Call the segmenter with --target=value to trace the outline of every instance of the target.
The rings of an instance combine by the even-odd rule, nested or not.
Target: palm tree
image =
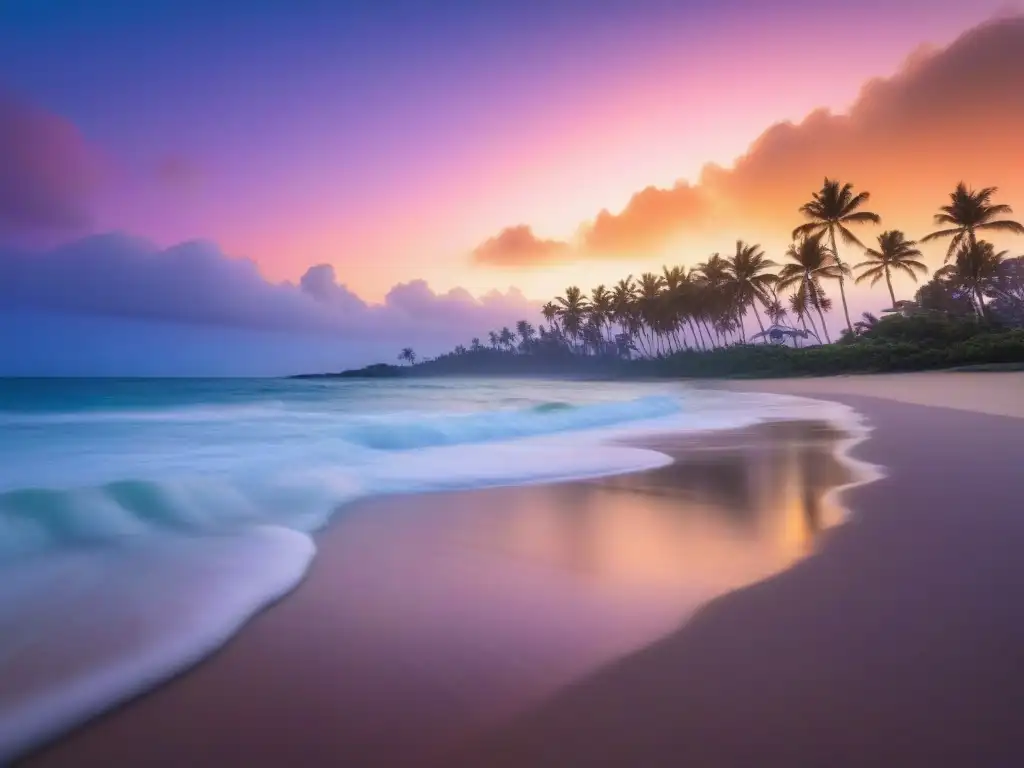
[[[953,255],[957,253],[966,240],[972,247],[977,241],[977,230],[1010,232],[1016,234],[1024,234],[1024,226],[1015,220],[995,218],[1011,214],[1013,208],[1004,204],[991,204],[991,198],[998,191],[998,187],[987,187],[976,191],[968,189],[962,180],[950,195],[950,204],[940,208],[940,212],[933,217],[936,224],[945,227],[929,234],[922,238],[922,243],[945,237],[952,238],[944,260],[946,264]]]
[[[771,300],[765,305],[765,313],[772,325],[779,325],[786,318],[788,311],[779,299],[777,294],[773,293]]]
[[[789,296],[788,300],[789,310],[797,317],[806,332],[810,331],[807,325],[807,320],[809,316],[813,327],[813,317],[810,317],[809,312],[808,297],[806,292],[798,290]],[[815,326],[815,337],[817,335]]]
[[[471,351],[478,352],[483,349],[483,347],[478,337],[474,337],[471,341]]]
[[[503,327],[498,336],[498,342],[503,349],[511,350],[515,339],[515,334],[507,327]]]
[[[603,284],[592,289],[589,305],[589,315],[599,330],[603,329],[606,323],[610,323],[612,313],[613,301],[613,295],[607,291]]]
[[[997,282],[1000,272],[1000,265],[1006,257],[1007,251],[996,252],[992,244],[985,241],[970,242],[969,237],[956,253],[955,261],[939,270],[935,277],[950,277],[970,295],[978,315],[984,317],[988,317],[988,309],[984,302],[984,294]]]
[[[917,282],[917,273],[927,274],[927,267],[915,258],[922,255],[915,241],[906,239],[904,233],[898,230],[891,230],[882,233],[878,238],[879,249],[866,249],[867,260],[855,265],[853,269],[863,271],[854,281],[858,284],[870,279],[872,287],[884,278],[889,291],[893,309],[897,307],[891,280],[891,272],[895,270],[904,273]]]
[[[519,320],[516,324],[516,328],[518,335],[521,340],[520,346],[520,350],[524,352],[528,351],[534,339],[535,333],[535,329],[530,323],[525,320]]]
[[[805,236],[828,234],[832,255],[837,265],[844,270],[837,275],[839,283],[844,314],[849,332],[853,331],[845,295],[845,267],[838,254],[836,239],[837,230],[845,243],[863,246],[857,238],[848,228],[848,224],[868,222],[878,224],[881,220],[879,216],[873,212],[856,210],[870,199],[870,193],[862,192],[855,195],[851,184],[847,183],[841,186],[839,180],[831,180],[826,177],[820,191],[813,193],[812,200],[805,204],[799,209],[809,221],[795,229],[792,235],[794,239]]]
[[[822,243],[824,232],[811,236],[806,236],[788,248],[786,255],[793,263],[784,264],[779,274],[778,288],[784,290],[796,287],[797,298],[793,309],[800,305],[805,315],[807,308],[812,307],[817,310],[827,341],[831,342],[823,314],[824,306],[824,292],[820,280],[825,279],[839,279],[843,274],[844,268],[840,266],[832,253]]]
[[[407,362],[411,365],[415,364],[416,354],[411,347],[407,347],[402,349],[402,350],[398,356],[399,361]]]
[[[645,353],[653,357],[655,350],[655,340],[660,341],[660,334],[662,327],[660,321],[663,310],[662,296],[663,280],[661,276],[648,272],[642,274],[639,279],[636,305],[638,318],[641,322],[640,331],[644,331],[644,325],[654,336],[644,335],[640,341]],[[660,347],[656,350],[660,353]]]
[[[500,342],[499,335],[494,331],[489,331],[489,341],[491,348],[496,350],[499,346]]]
[[[682,287],[685,277],[685,271],[681,266],[669,267],[663,264],[661,277],[662,285],[661,295],[659,300],[662,304],[661,313],[664,332],[668,334],[670,350],[675,351],[681,346],[689,348],[684,335],[680,338],[679,330],[683,320],[685,302],[682,293]],[[675,348],[671,345],[674,340]]]
[[[862,315],[861,319],[854,323],[855,333],[858,335],[868,332],[878,324],[879,320],[877,316],[870,312],[864,311]]]
[[[625,279],[620,280],[612,289],[611,314],[612,319],[620,325],[624,331],[628,331],[629,320],[635,308],[636,290],[632,275],[628,275]]]
[[[556,329],[556,318],[558,317],[559,311],[558,305],[553,302],[549,301],[542,306],[541,313],[552,329]]]
[[[777,264],[766,258],[759,245],[749,245],[738,239],[734,256],[729,259],[725,268],[729,279],[732,284],[732,291],[739,311],[744,315],[747,307],[751,307],[761,331],[765,330],[754,302],[759,300],[765,307],[771,300],[772,288],[778,279],[777,275],[764,272]]]
[[[592,350],[595,355],[602,353],[602,348],[604,339],[599,322],[596,316],[592,314],[588,314],[587,318],[582,330],[582,335],[584,351],[588,350]]]
[[[701,295],[704,287],[700,278],[700,273],[695,269],[687,270],[683,267],[678,267],[673,270],[677,277],[678,283],[675,289],[673,299],[676,306],[676,314],[689,325],[690,331],[695,341],[703,350],[707,349],[700,323],[704,308],[708,302],[706,298]]]
[[[711,255],[708,260],[697,265],[696,269],[707,283],[711,285],[720,285],[728,281],[730,275],[729,268],[729,262],[716,252]]]
[[[557,306],[557,316],[561,321],[563,331],[574,341],[579,338],[588,308],[588,304],[580,289],[575,286],[570,286],[563,297],[556,297],[555,301]]]
[[[734,292],[729,269],[729,263],[716,252],[711,255],[708,260],[697,265],[696,269],[700,286],[702,313],[706,319],[705,324],[709,319],[721,343],[723,333],[727,333],[734,329],[735,324],[727,321],[735,312]]]

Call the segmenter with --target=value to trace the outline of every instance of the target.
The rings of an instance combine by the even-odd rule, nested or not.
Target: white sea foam
[[[545,382],[472,384],[342,386],[271,393],[274,398],[212,405],[203,402],[117,409],[49,409],[0,412],[0,423],[11,438],[0,443],[0,690],[0,762],[191,664],[229,637],[243,621],[299,581],[314,552],[308,533],[320,528],[344,502],[371,495],[542,482],[636,471],[663,465],[671,460],[659,452],[623,445],[621,440],[654,434],[734,428],[769,419],[822,418],[850,423],[852,412],[842,406],[793,397],[697,390],[675,386]],[[46,669],[37,679],[24,670]],[[118,627],[134,627],[119,639]]]
[[[18,567],[0,570],[0,738],[0,763],[11,758],[99,712],[141,692],[187,668],[224,643],[250,616],[297,585],[316,551],[309,536],[283,528],[256,527],[233,535],[198,538],[142,536],[125,547],[71,549],[21,562]]]

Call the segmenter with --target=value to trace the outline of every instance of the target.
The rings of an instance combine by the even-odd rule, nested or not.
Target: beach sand
[[[874,430],[852,455],[887,468],[885,478],[845,491],[841,502],[855,511],[850,523],[829,529],[840,513],[821,497],[851,474],[830,457],[837,435],[818,426],[760,428],[666,445],[681,461],[662,470],[589,482],[371,500],[349,509],[318,541],[321,551],[305,584],[245,628],[228,646],[192,671],[70,735],[26,762],[33,765],[302,765],[631,766],[1024,766],[1024,420],[1018,419],[1024,375],[962,373],[728,384],[842,401],[864,414]],[[728,591],[688,617],[696,600]]]
[[[1024,418],[1024,373],[1020,372],[925,372],[763,380],[735,381],[717,385],[738,389],[789,394],[835,400],[847,395],[878,398],[913,404],[950,408],[994,415],[1003,415]]]

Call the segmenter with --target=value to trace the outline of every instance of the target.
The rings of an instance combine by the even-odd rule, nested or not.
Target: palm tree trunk
[[[816,309],[818,313],[822,324],[822,328],[826,337],[828,343],[831,344],[831,339],[823,315],[820,305]]]
[[[852,335],[853,329],[848,310],[847,301],[845,295],[845,283],[844,278],[841,273],[838,278],[844,314],[848,328]],[[834,228],[830,226],[829,231],[833,255],[837,264],[842,265],[839,259],[834,232]]]
[[[645,358],[649,356],[645,345],[643,336],[639,331],[635,335],[631,334],[632,338],[634,338],[638,343],[639,348],[641,353]]]
[[[885,267],[885,276],[887,285],[890,295],[892,303],[892,307],[895,311],[896,307],[896,302],[892,285],[891,280],[890,273],[888,267]]]
[[[806,333],[810,333],[807,324],[806,318],[804,314],[799,314],[799,318],[803,327],[803,329]],[[817,336],[816,329],[815,331],[815,336]],[[813,317],[812,319],[812,325],[813,323]]]
[[[706,351],[706,347],[704,341],[702,332],[700,330],[699,324],[695,323],[692,317],[688,317],[687,321],[690,327],[691,333],[695,339],[695,343],[699,344],[701,350]]]
[[[706,318],[701,317],[703,318],[699,318],[699,323],[703,324],[704,330],[706,333],[708,341],[712,348],[715,348],[715,341],[707,322]]]
[[[765,329],[759,313],[757,309],[756,303],[752,303],[752,307],[753,313],[758,324],[761,332],[764,333]]]

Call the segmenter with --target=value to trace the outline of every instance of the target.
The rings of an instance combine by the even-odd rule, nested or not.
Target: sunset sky
[[[997,199],[1024,211],[1024,21],[1012,5],[991,0],[717,1],[596,0],[249,2],[8,0],[0,5],[0,252],[39,251],[50,271],[26,289],[36,309],[135,318],[134,306],[155,306],[143,292],[156,278],[132,277],[133,299],[119,296],[119,268],[139,273],[131,255],[179,246],[164,266],[183,287],[166,305],[197,306],[188,292],[214,275],[221,287],[245,283],[233,309],[158,314],[163,321],[233,326],[266,289],[287,303],[285,280],[303,289],[295,294],[342,302],[364,328],[379,325],[398,336],[405,325],[393,316],[440,302],[455,309],[450,330],[484,335],[484,324],[578,282],[584,288],[667,263],[695,264],[713,251],[729,252],[737,238],[758,242],[779,261],[801,204],[828,174],[873,192],[870,208],[915,239],[929,231],[931,215],[958,181],[1001,188]],[[884,306],[884,291],[857,289],[853,310]],[[105,286],[94,298],[66,297],[92,280]],[[74,243],[84,237],[113,232],[123,237]],[[266,329],[306,332],[309,322]],[[1004,244],[1024,253],[1024,240]]]

